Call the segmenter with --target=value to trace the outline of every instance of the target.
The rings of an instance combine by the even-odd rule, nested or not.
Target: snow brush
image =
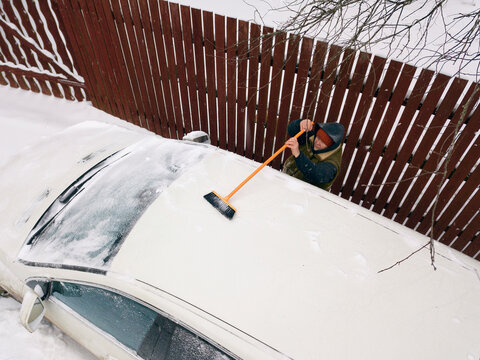
[[[279,149],[268,159],[252,173],[244,180],[229,194],[225,197],[220,196],[219,194],[213,191],[205,195],[204,194],[204,198],[215,208],[222,214],[228,218],[228,219],[232,219],[236,212],[236,209],[228,202],[230,198],[254,176],[267,165],[276,157],[286,149],[286,145],[284,145]],[[293,137],[297,138],[303,134],[305,130],[302,130]],[[312,124],[313,127],[313,121]]]

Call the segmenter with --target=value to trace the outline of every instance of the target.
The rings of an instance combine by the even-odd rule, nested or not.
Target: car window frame
[[[47,291],[42,298],[46,303],[51,302],[60,307],[98,333],[109,339],[113,343],[117,346],[140,360],[145,360],[134,350],[125,345],[112,335],[100,328],[77,312],[69,306],[53,296],[52,297],[53,282],[63,282],[81,285],[88,286],[109,291],[134,301],[139,304],[144,306],[182,327],[209,344],[219,351],[235,360],[241,360],[241,358],[217,342],[213,340],[204,334],[198,331],[188,324],[161,309],[146,302],[126,292],[113,287],[94,282],[81,280],[55,277],[37,277],[27,278],[25,282],[30,288],[34,289],[35,285],[39,285],[39,283],[44,283],[47,288]]]

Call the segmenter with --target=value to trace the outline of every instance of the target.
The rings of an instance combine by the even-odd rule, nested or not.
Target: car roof
[[[379,271],[399,261],[426,244],[429,239],[413,231],[329,193],[269,168],[264,169],[231,198],[230,203],[238,210],[232,220],[225,218],[202,197],[213,190],[225,196],[260,164],[217,149],[187,171],[159,196],[133,228],[111,266],[113,272],[122,273],[169,293],[245,332],[289,357],[299,359],[340,358],[371,358],[376,354],[383,358],[417,358],[431,355],[432,348],[446,358],[452,358],[472,345],[472,338],[466,335],[480,331],[480,314],[475,309],[480,298],[479,263],[441,244],[437,244],[436,272],[431,268],[428,248],[424,249],[400,266],[384,272]],[[456,344],[438,343],[438,339],[453,339]],[[452,327],[457,325],[458,333],[452,332]],[[458,293],[468,294],[459,299]]]

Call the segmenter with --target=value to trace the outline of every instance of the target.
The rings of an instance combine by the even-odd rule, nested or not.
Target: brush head
[[[222,214],[229,219],[232,219],[235,214],[236,210],[235,208],[234,208],[226,201],[223,198],[213,191],[203,196],[214,208],[215,208]]]

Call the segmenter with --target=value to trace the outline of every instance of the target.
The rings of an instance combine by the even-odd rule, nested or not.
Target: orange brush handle
[[[231,193],[224,198],[225,201],[227,201],[242,187],[261,170],[267,165],[276,157],[286,149],[286,145],[284,145],[279,149],[268,159],[259,167],[235,188]],[[304,130],[299,131],[294,137],[297,138],[303,134]]]

